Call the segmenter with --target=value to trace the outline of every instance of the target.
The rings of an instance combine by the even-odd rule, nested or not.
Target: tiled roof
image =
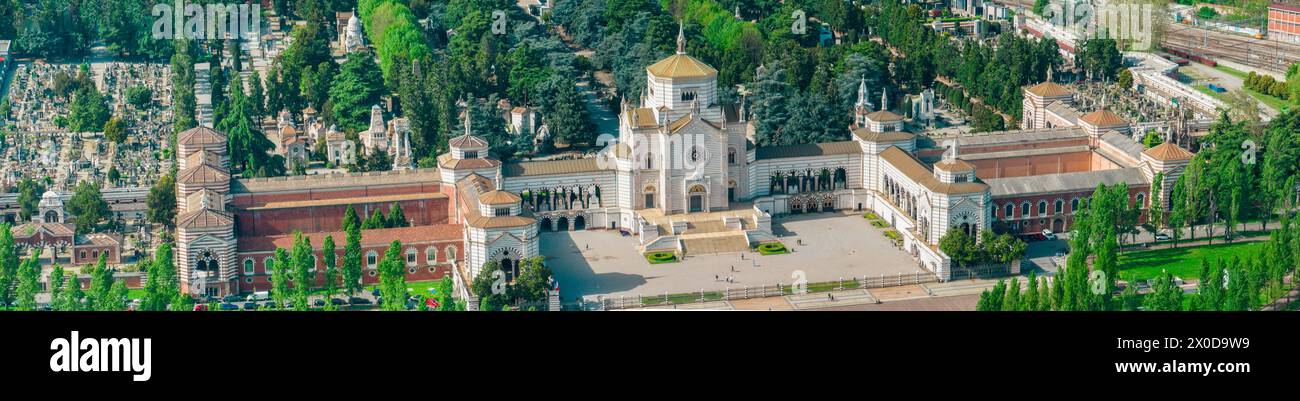
[[[989,186],[979,182],[945,183],[935,178],[930,170],[908,153],[896,147],[891,147],[881,153],[881,158],[897,169],[911,180],[925,187],[933,192],[952,195],[959,194],[981,193],[989,188]]]
[[[122,237],[117,234],[94,233],[82,236],[78,236],[75,241],[77,245],[115,246],[121,245],[122,241]]]
[[[1054,97],[1068,95],[1072,94],[1071,90],[1054,82],[1049,81],[1037,84],[1026,89],[1029,92],[1041,97]]]
[[[976,169],[976,166],[968,162],[958,158],[954,158],[952,159],[946,159],[934,164],[935,168],[951,172],[963,171],[967,171]]]
[[[11,228],[11,232],[15,238],[29,238],[41,231],[47,232],[54,236],[63,237],[75,235],[75,228],[71,224],[61,223],[49,223],[29,222]]]
[[[1143,153],[1157,160],[1163,161],[1176,160],[1188,160],[1194,157],[1194,154],[1170,142],[1166,142],[1144,151]]]
[[[205,126],[201,125],[181,132],[177,137],[177,142],[182,145],[224,144],[226,141],[226,136],[223,134]]]
[[[179,173],[178,182],[190,184],[199,183],[216,183],[230,180],[230,174],[221,169],[208,164],[202,164],[195,166],[187,166],[187,168]]]
[[[378,204],[387,204],[406,201],[421,200],[444,199],[448,197],[446,194],[434,192],[419,192],[421,193],[364,196],[341,198],[333,198],[285,201],[266,202],[249,205],[242,205],[237,208],[243,210],[264,210],[327,206]]]
[[[462,239],[462,227],[457,224],[437,224],[432,225],[409,227],[363,230],[360,241],[361,247],[372,247],[388,245],[397,239],[405,245],[438,241],[452,241]],[[272,236],[242,237],[238,240],[239,252],[266,252],[273,251],[277,248],[290,249],[293,245],[294,235],[290,234]],[[331,236],[341,251],[342,245],[346,238],[346,233],[341,230],[331,232],[322,232],[302,233],[303,237],[309,240],[313,246],[318,247],[323,244],[326,236]]]
[[[488,143],[484,140],[474,135],[461,135],[450,140],[449,145],[454,147],[463,148],[484,148],[488,147]]]
[[[507,191],[493,190],[480,195],[479,199],[481,204],[495,205],[512,204],[520,202],[523,199],[518,195]]]
[[[1150,185],[1139,168],[1118,169],[1031,176],[984,180],[989,186],[993,197],[1060,193],[1083,192],[1094,189],[1100,184],[1114,185],[1122,182],[1132,186]]]
[[[656,127],[658,123],[655,118],[653,110],[649,108],[638,108],[629,110],[629,119],[635,128],[649,128]]]
[[[1105,109],[1101,109],[1080,117],[1079,120],[1090,124],[1096,127],[1106,127],[1127,125],[1129,123],[1121,117],[1110,111]]]
[[[866,117],[872,121],[881,122],[895,122],[903,120],[903,116],[886,110],[882,110],[873,112],[866,115]]]
[[[672,78],[695,78],[713,76],[717,74],[716,70],[708,65],[688,55],[682,54],[675,54],[647,67],[647,71],[651,74],[657,77]]]
[[[243,178],[232,181],[231,193],[262,193],[280,191],[330,190],[347,187],[358,187],[428,183],[437,183],[440,179],[439,170],[434,168],[422,168],[391,171],[323,174],[262,178]]]
[[[505,164],[501,173],[506,177],[514,177],[582,173],[594,172],[602,170],[599,165],[596,158],[583,158],[579,159],[522,162]]]
[[[520,227],[535,224],[536,220],[530,217],[518,216],[483,216],[478,209],[480,202],[480,194],[491,194],[494,183],[489,179],[477,174],[470,174],[456,184],[461,197],[460,210],[464,216],[464,220],[469,226],[477,228],[505,228]]]
[[[866,128],[858,128],[852,130],[853,134],[857,137],[865,141],[872,142],[894,142],[914,139],[915,135],[904,131],[877,132],[872,131]]]
[[[177,227],[185,229],[219,228],[234,225],[234,218],[227,212],[220,210],[208,208],[201,208],[180,214],[177,218]]]
[[[830,155],[855,154],[861,153],[861,146],[855,141],[840,141],[824,143],[758,147],[756,151],[756,158],[760,160],[769,159],[817,156]]]
[[[450,153],[440,155],[438,159],[440,167],[446,169],[472,169],[489,168],[498,166],[502,163],[496,159],[478,158],[454,159]]]

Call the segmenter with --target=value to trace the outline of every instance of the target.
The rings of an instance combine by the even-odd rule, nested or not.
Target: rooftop
[[[445,241],[460,240],[462,236],[461,226],[457,224],[439,224],[435,225],[408,227],[363,230],[360,241],[361,247],[373,247],[390,245],[396,239],[407,245],[415,243],[426,243],[436,241]],[[279,248],[289,249],[293,247],[294,235],[290,234],[283,235],[248,237],[241,237],[238,243],[240,252],[269,252]],[[302,233],[303,237],[307,239],[315,246],[323,244],[326,236],[331,236],[340,248],[346,237],[346,233],[341,230],[331,232],[324,232]]]
[[[1124,182],[1130,186],[1150,185],[1139,168],[1118,169],[1019,177],[992,179],[985,180],[991,190],[993,197],[1078,192],[1090,191],[1100,184],[1112,185]]]
[[[285,191],[335,190],[344,187],[358,187],[415,184],[437,184],[441,180],[439,170],[434,168],[424,168],[393,171],[374,172],[320,174],[264,178],[241,178],[231,182],[231,194]]]
[[[1156,160],[1162,161],[1181,160],[1189,160],[1194,157],[1194,154],[1170,142],[1166,142],[1142,152]]]
[[[651,74],[657,77],[670,78],[698,78],[716,76],[717,72],[715,69],[695,58],[684,54],[675,54],[647,67],[647,71]]]
[[[514,177],[581,173],[594,172],[602,170],[596,158],[583,158],[579,159],[519,162],[504,164],[502,174],[506,177]]]
[[[913,181],[936,193],[952,195],[960,194],[981,193],[990,187],[980,182],[945,183],[934,177],[932,172],[922,163],[906,152],[896,147],[890,147],[881,153],[881,157]]]
[[[756,158],[760,160],[767,159],[789,158],[831,155],[854,154],[859,154],[862,152],[861,147],[856,141],[839,141],[834,142],[776,146],[766,146],[757,148],[756,153]]]

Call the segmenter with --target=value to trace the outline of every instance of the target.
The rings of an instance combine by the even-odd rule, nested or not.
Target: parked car
[[[1158,241],[1166,241],[1171,239],[1171,237],[1167,234],[1163,233],[1159,233],[1155,235],[1155,239]]]
[[[193,305],[193,311],[207,311],[208,309],[208,305],[204,303],[198,303]]]
[[[220,300],[224,303],[233,303],[245,300],[241,297],[236,295],[227,295]]]
[[[373,303],[371,300],[361,297],[352,297],[348,299],[348,303],[354,305],[369,305]]]
[[[1049,229],[1043,229],[1042,232],[1043,238],[1047,240],[1056,240],[1057,238],[1055,234]]]
[[[250,302],[252,301],[248,302],[243,303],[243,309],[246,310],[257,310],[259,305],[255,302]]]
[[[262,304],[263,309],[271,310],[278,309],[279,309],[278,304],[274,301],[267,301]]]
[[[230,311],[239,310],[238,306],[232,303],[223,303],[219,304],[219,310],[224,311]]]
[[[321,307],[325,306],[325,303],[324,299],[320,299],[318,298],[313,302],[313,306],[317,307]]]
[[[248,296],[246,300],[249,301],[259,302],[262,301],[270,300],[270,296],[269,291],[256,291]]]
[[[330,298],[330,301],[332,305],[338,306],[347,305],[347,301],[339,298]]]

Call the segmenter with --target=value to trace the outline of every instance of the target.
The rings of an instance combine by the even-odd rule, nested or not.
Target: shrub
[[[677,258],[673,252],[661,251],[659,252],[652,252],[645,254],[646,260],[652,264],[656,264],[676,262]]]
[[[754,248],[762,255],[767,255],[784,254],[789,252],[787,248],[783,244],[779,242],[770,242],[768,243],[764,243],[757,246]]]

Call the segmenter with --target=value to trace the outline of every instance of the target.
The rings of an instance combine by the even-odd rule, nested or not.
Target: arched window
[[[1054,213],[1057,214],[1063,213],[1064,204],[1063,200],[1058,199],[1054,203]]]
[[[645,169],[652,169],[653,167],[653,153],[649,152],[646,153],[645,162]]]
[[[1136,204],[1138,208],[1141,208],[1145,206],[1145,194],[1141,193],[1140,193],[1136,195]]]
[[[1007,203],[1004,208],[1004,214],[1003,218],[1006,219],[1010,219],[1013,217],[1014,213],[1014,205],[1011,203]]]
[[[273,273],[274,265],[274,257],[266,257],[263,261],[263,268],[264,274],[268,274],[268,275]]]
[[[457,250],[454,245],[450,245],[445,248],[445,252],[446,260],[449,263],[455,261],[457,256]]]
[[[366,257],[366,262],[368,267],[372,269],[376,268],[378,255],[377,252],[372,250],[372,251],[367,252]]]
[[[728,151],[728,164],[733,165],[737,164],[736,157],[736,152],[735,148],[730,148],[729,146]]]
[[[425,251],[426,255],[426,264],[431,265],[436,263],[437,252],[436,248],[432,247],[428,247]]]
[[[1071,207],[1070,209],[1071,213],[1076,213],[1079,207],[1079,198],[1073,198],[1071,201]]]
[[[243,275],[253,275],[255,271],[255,262],[251,259],[245,259],[243,262]]]
[[[1031,213],[1031,204],[1028,202],[1022,202],[1021,207],[1020,216],[1023,217],[1021,218],[1029,216]]]
[[[408,248],[405,252],[407,266],[415,266],[417,263],[417,250],[414,248]]]
[[[1040,200],[1038,204],[1037,210],[1039,215],[1045,215],[1047,210],[1047,205],[1046,201],[1044,201]]]

